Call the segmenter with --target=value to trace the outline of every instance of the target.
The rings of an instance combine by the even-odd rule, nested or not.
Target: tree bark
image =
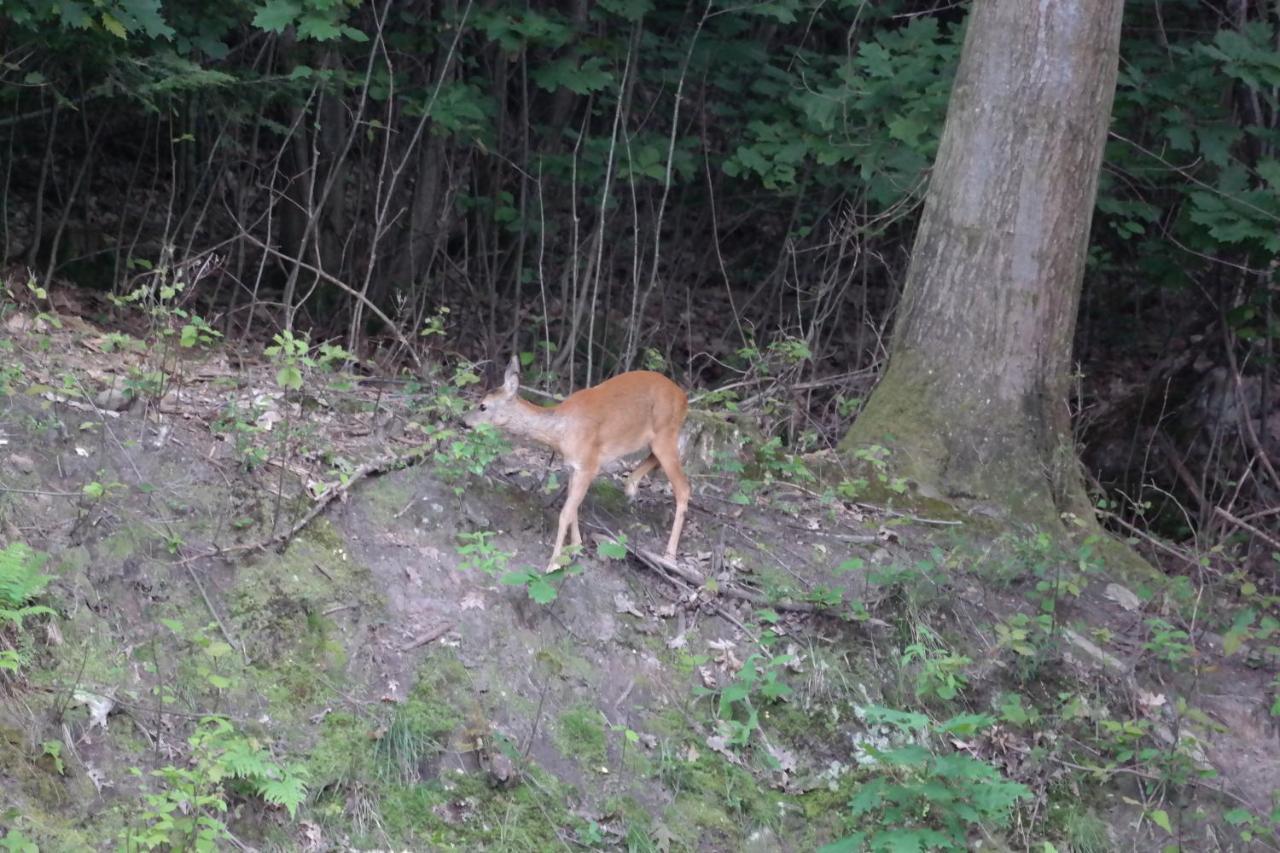
[[[1116,81],[1122,0],[979,0],[973,6],[937,158],[911,260],[886,373],[841,447],[847,452],[872,444],[892,449],[899,469],[927,495],[974,498],[992,503],[1000,514],[1041,522],[1055,520],[1060,511],[1088,512],[1068,414],[1072,343],[1099,172]]]

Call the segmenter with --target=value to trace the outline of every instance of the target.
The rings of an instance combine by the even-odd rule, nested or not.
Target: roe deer
[[[463,420],[469,427],[487,423],[517,436],[538,442],[558,452],[572,471],[564,507],[560,511],[557,535],[547,572],[555,569],[568,533],[574,546],[582,544],[577,511],[601,465],[648,447],[651,453],[627,476],[625,491],[628,498],[634,498],[640,480],[660,464],[670,481],[675,499],[675,516],[664,556],[674,561],[690,496],[690,487],[678,456],[678,434],[687,414],[687,396],[673,381],[658,373],[646,371],[625,372],[593,387],[576,392],[556,406],[542,408],[519,397],[519,364],[514,355],[507,369],[502,388],[487,395]]]

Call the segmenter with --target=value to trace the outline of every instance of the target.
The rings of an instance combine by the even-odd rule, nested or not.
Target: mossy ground
[[[124,828],[139,826],[143,798],[163,784],[149,771],[189,759],[187,738],[201,716],[219,714],[281,764],[300,767],[308,788],[295,819],[239,782],[225,785],[228,825],[245,843],[292,850],[315,841],[334,848],[737,850],[811,849],[841,837],[851,826],[849,800],[876,774],[854,762],[859,710],[877,703],[931,716],[1005,713],[1009,699],[1082,737],[1108,720],[1140,725],[1107,678],[1063,660],[1060,627],[1070,622],[1102,643],[1108,631],[1141,648],[1140,620],[1086,591],[1123,575],[1105,544],[1084,555],[1089,532],[1035,547],[1035,534],[906,487],[889,465],[814,461],[817,482],[779,483],[784,466],[754,462],[761,484],[743,505],[722,473],[701,475],[681,558],[713,580],[703,588],[655,574],[639,561],[605,561],[586,548],[582,572],[556,583],[556,600],[545,604],[481,571],[459,572],[458,531],[485,530],[515,569],[544,561],[559,507],[539,488],[546,454],[515,456],[515,483],[415,466],[362,483],[279,551],[269,549],[210,556],[211,544],[245,544],[270,536],[280,468],[243,471],[233,448],[182,419],[174,422],[181,445],[130,443],[128,459],[47,449],[43,431],[24,446],[42,468],[11,482],[73,496],[25,504],[0,494],[0,520],[52,555],[54,634],[38,619],[27,639],[37,653],[19,686],[0,699],[0,814],[19,813],[23,831],[53,850],[114,847]],[[1047,776],[1039,821],[1022,841],[1053,840],[1059,849],[1095,850],[1115,827],[1101,784],[1060,764],[1027,770],[1006,757],[1048,753],[1067,739],[1039,741],[1010,711],[998,726],[1003,741],[938,741],[941,752],[970,749],[1031,781]],[[584,505],[584,535],[622,529],[663,540],[671,508],[660,475],[633,506],[614,481],[597,482]],[[1075,572],[1085,591],[1065,595],[1052,630],[1028,661],[1005,645],[997,629],[1043,612],[1043,588]],[[955,698],[928,688],[927,660],[904,661],[904,649],[917,642],[937,656],[968,657]],[[1202,601],[1188,584],[1136,588],[1163,613],[1200,618]],[[758,681],[726,711],[720,702],[752,656],[791,690],[786,696],[765,695]],[[706,429],[689,456],[691,471],[717,471],[722,433]],[[97,725],[75,695],[114,697],[107,728]],[[313,499],[299,490],[281,502],[281,525],[299,517]],[[827,612],[802,616],[766,605],[784,600],[823,601]],[[127,484],[94,503],[81,499],[89,481]],[[41,744],[64,739],[65,776],[54,769]],[[1262,696],[1264,674],[1231,669],[1238,681]],[[731,585],[764,596],[762,607],[721,594]],[[728,722],[751,727],[741,745],[724,746]],[[157,425],[138,414],[128,429],[152,437]],[[224,385],[208,401],[211,414],[226,404]],[[324,430],[308,427],[306,442],[323,444]],[[363,427],[367,406],[346,406]]]

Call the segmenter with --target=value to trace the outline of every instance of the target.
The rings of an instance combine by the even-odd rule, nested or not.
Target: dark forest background
[[[512,350],[532,354],[530,382],[579,388],[630,367],[662,368],[692,387],[729,386],[795,451],[821,448],[843,435],[881,367],[958,55],[967,4],[934,2],[680,3],[620,0],[525,3],[129,0],[5,0],[0,7],[0,252],[11,297],[33,299],[64,281],[79,286],[58,296],[89,316],[118,316],[121,304],[164,301],[234,341],[258,346],[283,328],[346,346],[372,371],[420,370],[423,362],[501,360]],[[1280,489],[1280,406],[1275,379],[1277,256],[1280,251],[1280,7],[1260,0],[1149,0],[1127,4],[1118,91],[1094,224],[1076,350],[1081,370],[1072,411],[1097,494],[1116,525],[1204,543],[1251,542],[1253,567],[1272,575]]]

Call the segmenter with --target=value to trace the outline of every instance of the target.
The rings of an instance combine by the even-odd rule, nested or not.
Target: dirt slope
[[[0,532],[49,555],[51,617],[33,619],[3,636],[25,654],[22,670],[0,682],[0,824],[54,850],[195,843],[165,827],[164,813],[199,814],[192,797],[212,795],[229,810],[206,805],[229,833],[214,844],[273,849],[811,849],[854,832],[950,831],[965,844],[1068,849],[1158,849],[1178,835],[1187,849],[1239,849],[1258,844],[1280,782],[1280,748],[1268,710],[1276,662],[1263,641],[1224,657],[1225,611],[1146,578],[1116,578],[1087,542],[1068,547],[1024,531],[1003,531],[954,507],[916,502],[872,451],[865,471],[839,472],[829,458],[791,459],[702,412],[685,451],[696,493],[676,575],[642,552],[662,547],[672,505],[660,476],[629,507],[615,479],[601,478],[583,505],[588,548],[576,570],[542,578],[557,505],[546,454],[516,448],[481,470],[490,450],[451,431],[456,395],[441,375],[408,384],[353,380],[307,365],[304,388],[285,395],[267,358],[232,369],[221,350],[134,350],[81,320],[41,328],[29,314],[8,313],[0,430]],[[935,765],[877,764],[874,753],[914,744],[1025,786],[1017,805],[947,826],[943,802],[926,798]],[[905,814],[885,798],[852,815],[848,802],[877,778],[900,784]],[[937,726],[968,712],[992,715],[974,729]],[[877,705],[925,715],[913,722],[885,722]],[[230,731],[202,738],[209,714],[229,721]],[[305,792],[290,815],[288,786],[295,779]],[[313,513],[319,495],[340,496]]]

